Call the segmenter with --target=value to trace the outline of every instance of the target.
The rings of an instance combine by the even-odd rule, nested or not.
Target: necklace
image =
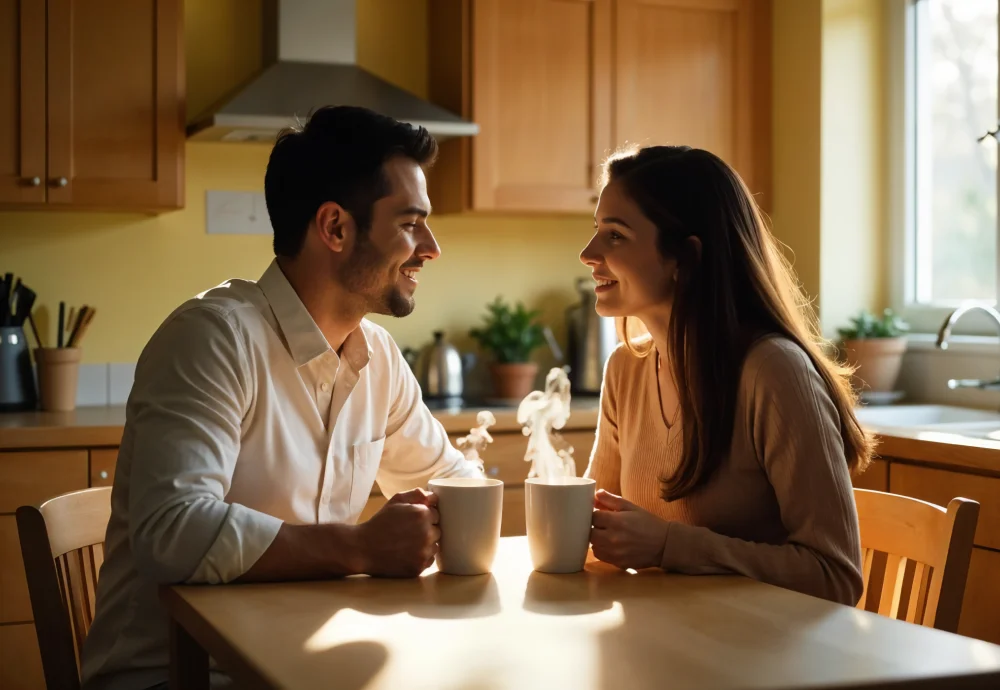
[[[662,387],[660,381],[660,356],[658,352],[654,354],[656,358],[655,371],[656,383],[658,407],[663,422],[668,431],[672,430],[677,420],[680,410],[680,406],[678,405],[669,421],[667,419],[663,409]]]

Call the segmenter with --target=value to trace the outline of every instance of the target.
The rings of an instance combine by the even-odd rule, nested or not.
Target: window
[[[997,152],[998,146],[998,19],[999,0],[914,0],[911,6],[911,87],[907,96],[911,108],[910,197],[908,259],[906,301],[912,305],[951,306],[968,299],[994,304],[998,296]]]

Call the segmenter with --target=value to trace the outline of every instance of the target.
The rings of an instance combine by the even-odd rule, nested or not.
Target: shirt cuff
[[[234,580],[249,570],[270,546],[284,521],[279,518],[233,503],[229,507],[226,517],[215,540],[187,582],[192,583],[222,584]]]
[[[700,552],[704,540],[700,539],[698,533],[702,528],[696,527],[675,521],[669,521],[661,563],[661,568],[666,571],[679,572],[683,573],[690,572],[693,566],[704,563],[702,554]]]

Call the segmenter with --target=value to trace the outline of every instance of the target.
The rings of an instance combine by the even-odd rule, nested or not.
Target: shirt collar
[[[301,366],[333,349],[307,310],[275,259],[267,268],[258,283],[273,312],[285,341],[289,353],[297,366]],[[362,323],[345,340],[342,350],[343,357],[358,372],[368,364],[372,354]]]

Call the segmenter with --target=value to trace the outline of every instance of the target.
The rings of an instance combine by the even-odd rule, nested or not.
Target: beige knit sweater
[[[660,498],[660,477],[668,475],[680,461],[683,444],[680,419],[668,429],[663,421],[657,390],[655,355],[639,359],[622,347],[613,352],[606,365],[597,438],[586,475],[596,479],[597,487],[613,492],[670,522],[661,566],[666,570],[690,574],[738,573],[765,582],[854,606],[862,594],[860,536],[851,483],[839,430],[839,417],[824,383],[804,351],[788,339],[773,336],[757,341],[746,357],[740,381],[731,449],[710,480],[693,494],[669,503]]]

